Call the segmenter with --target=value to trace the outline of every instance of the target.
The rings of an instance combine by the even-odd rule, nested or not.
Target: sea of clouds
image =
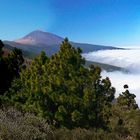
[[[127,73],[122,71],[118,71],[108,72],[104,71],[102,72],[102,76],[103,78],[108,77],[110,78],[112,85],[112,86],[116,88],[116,97],[121,93],[124,91],[123,86],[124,84],[128,84],[130,92],[135,94],[136,96],[136,100],[140,107],[140,49],[128,49],[126,50],[103,50],[95,52],[92,52],[84,54],[83,55],[86,59],[87,60],[94,61],[98,62],[112,65],[117,66],[124,68],[130,72]]]

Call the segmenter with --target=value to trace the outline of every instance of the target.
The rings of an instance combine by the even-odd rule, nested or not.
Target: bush
[[[127,136],[121,135],[122,133],[118,129],[115,130],[111,132],[104,131],[101,129],[96,130],[94,129],[87,129],[77,128],[70,130],[66,128],[58,128],[60,129],[53,128],[49,125],[48,124],[45,119],[35,116],[34,114],[26,113],[21,112],[13,108],[7,108],[9,109],[3,108],[1,109],[0,110],[0,140],[122,140],[127,139],[132,140],[133,138]],[[127,133],[123,132],[124,133],[126,134]]]
[[[37,117],[32,114],[27,113],[25,114],[16,110],[12,108],[8,109],[0,109],[0,139],[5,140],[38,140],[36,139],[43,140],[53,140],[53,134],[52,130],[45,120],[41,118]]]
[[[125,140],[121,137],[120,137],[115,133],[109,133],[108,131],[108,133],[102,130],[95,131],[97,130],[93,129],[89,130],[86,129],[76,128],[72,130],[64,129],[64,128],[62,129],[58,129],[54,131],[54,135],[56,140]]]

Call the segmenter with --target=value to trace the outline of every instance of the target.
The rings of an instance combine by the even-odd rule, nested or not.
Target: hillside
[[[69,140],[84,140],[88,139],[105,140],[123,140],[130,136],[136,140],[140,140],[134,138],[139,135],[140,110],[135,100],[136,96],[129,92],[127,83],[124,86],[124,91],[115,98],[116,90],[109,77],[102,77],[102,74],[99,68],[95,67],[88,68],[83,66],[84,59],[83,59],[80,51],[70,46],[69,40],[64,40],[59,52],[49,59],[43,52],[33,60],[31,60],[30,66],[24,67],[24,63],[21,51],[16,49],[9,55],[4,58],[1,54],[0,73],[0,98],[1,102],[0,115],[0,137],[4,140],[13,140],[38,139],[42,140],[47,139],[54,140],[58,139]],[[3,49],[3,45],[1,42],[1,46]],[[1,53],[3,53],[0,49]]]
[[[37,54],[29,51],[27,50],[23,50],[25,49],[20,48],[22,50],[24,57],[31,59],[35,57]],[[10,52],[8,51],[12,51],[11,50],[15,48],[13,47],[19,48],[17,46],[12,46],[8,44],[5,44],[4,42],[4,53],[6,54]]]
[[[102,63],[89,61],[87,60],[85,65],[87,66],[85,67],[88,67],[93,64],[94,65],[100,67],[101,69],[106,71],[109,72],[117,71],[128,72],[125,68],[123,68],[111,65]]]
[[[38,55],[41,51],[45,51],[48,57],[57,52],[58,52],[61,42],[65,39],[57,35],[51,33],[45,32],[38,30],[36,30],[26,35],[22,38],[21,39],[17,39],[14,41],[4,41],[5,47],[7,50],[4,51],[6,52],[9,50],[11,50],[15,47],[21,49],[23,52],[24,57],[28,59],[31,59]],[[72,41],[70,42],[74,47],[78,48],[78,47],[82,49],[83,53],[86,53],[94,51],[110,49],[117,49],[119,48],[109,46],[97,45],[88,44],[84,43],[76,43]],[[92,64],[96,65],[100,67],[104,70],[109,71],[124,71],[122,68],[100,63],[87,61],[86,64],[86,66],[88,66]]]
[[[85,66],[88,67],[93,64],[93,65],[98,66],[103,70],[105,70],[109,72],[116,71],[122,71],[126,72],[127,71],[123,68],[111,65],[101,63],[97,62],[86,61],[86,62]],[[39,54],[34,53],[29,50],[22,50],[23,52],[24,57],[27,62],[30,61],[32,60],[30,59],[32,59],[38,55]],[[5,44],[4,48],[4,52],[6,56],[8,55],[6,54],[10,53],[8,52],[14,48],[14,47],[7,44]]]

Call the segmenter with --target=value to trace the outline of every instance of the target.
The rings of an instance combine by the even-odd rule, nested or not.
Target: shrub
[[[3,108],[5,109],[0,109],[0,139],[5,140],[41,140],[53,140],[53,134],[52,130],[45,120],[41,118],[37,117],[32,114],[26,113],[25,114],[14,109],[13,108],[7,109]]]

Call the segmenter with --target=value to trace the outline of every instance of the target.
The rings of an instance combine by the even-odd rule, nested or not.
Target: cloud
[[[124,85],[126,84],[130,86],[129,87],[130,92],[136,95],[136,100],[140,107],[140,75],[134,74],[130,73],[132,74],[129,74],[117,71],[115,72],[109,72],[103,71],[102,74],[103,78],[107,77],[106,76],[110,78],[112,85],[112,86],[116,88],[116,97],[121,93],[124,91],[123,86]]]
[[[103,78],[107,76],[108,77],[111,79],[112,85],[113,86],[116,88],[116,96],[117,96],[124,91],[123,86],[124,84],[128,84],[130,92],[135,94],[136,96],[136,100],[140,107],[140,50],[138,49],[134,49],[136,50],[129,49],[131,50],[108,50],[93,52],[88,53],[83,55],[87,60],[94,61],[102,63],[108,64],[125,68],[129,71],[130,71],[130,73],[126,73],[119,71],[109,72],[103,71],[102,74]]]

